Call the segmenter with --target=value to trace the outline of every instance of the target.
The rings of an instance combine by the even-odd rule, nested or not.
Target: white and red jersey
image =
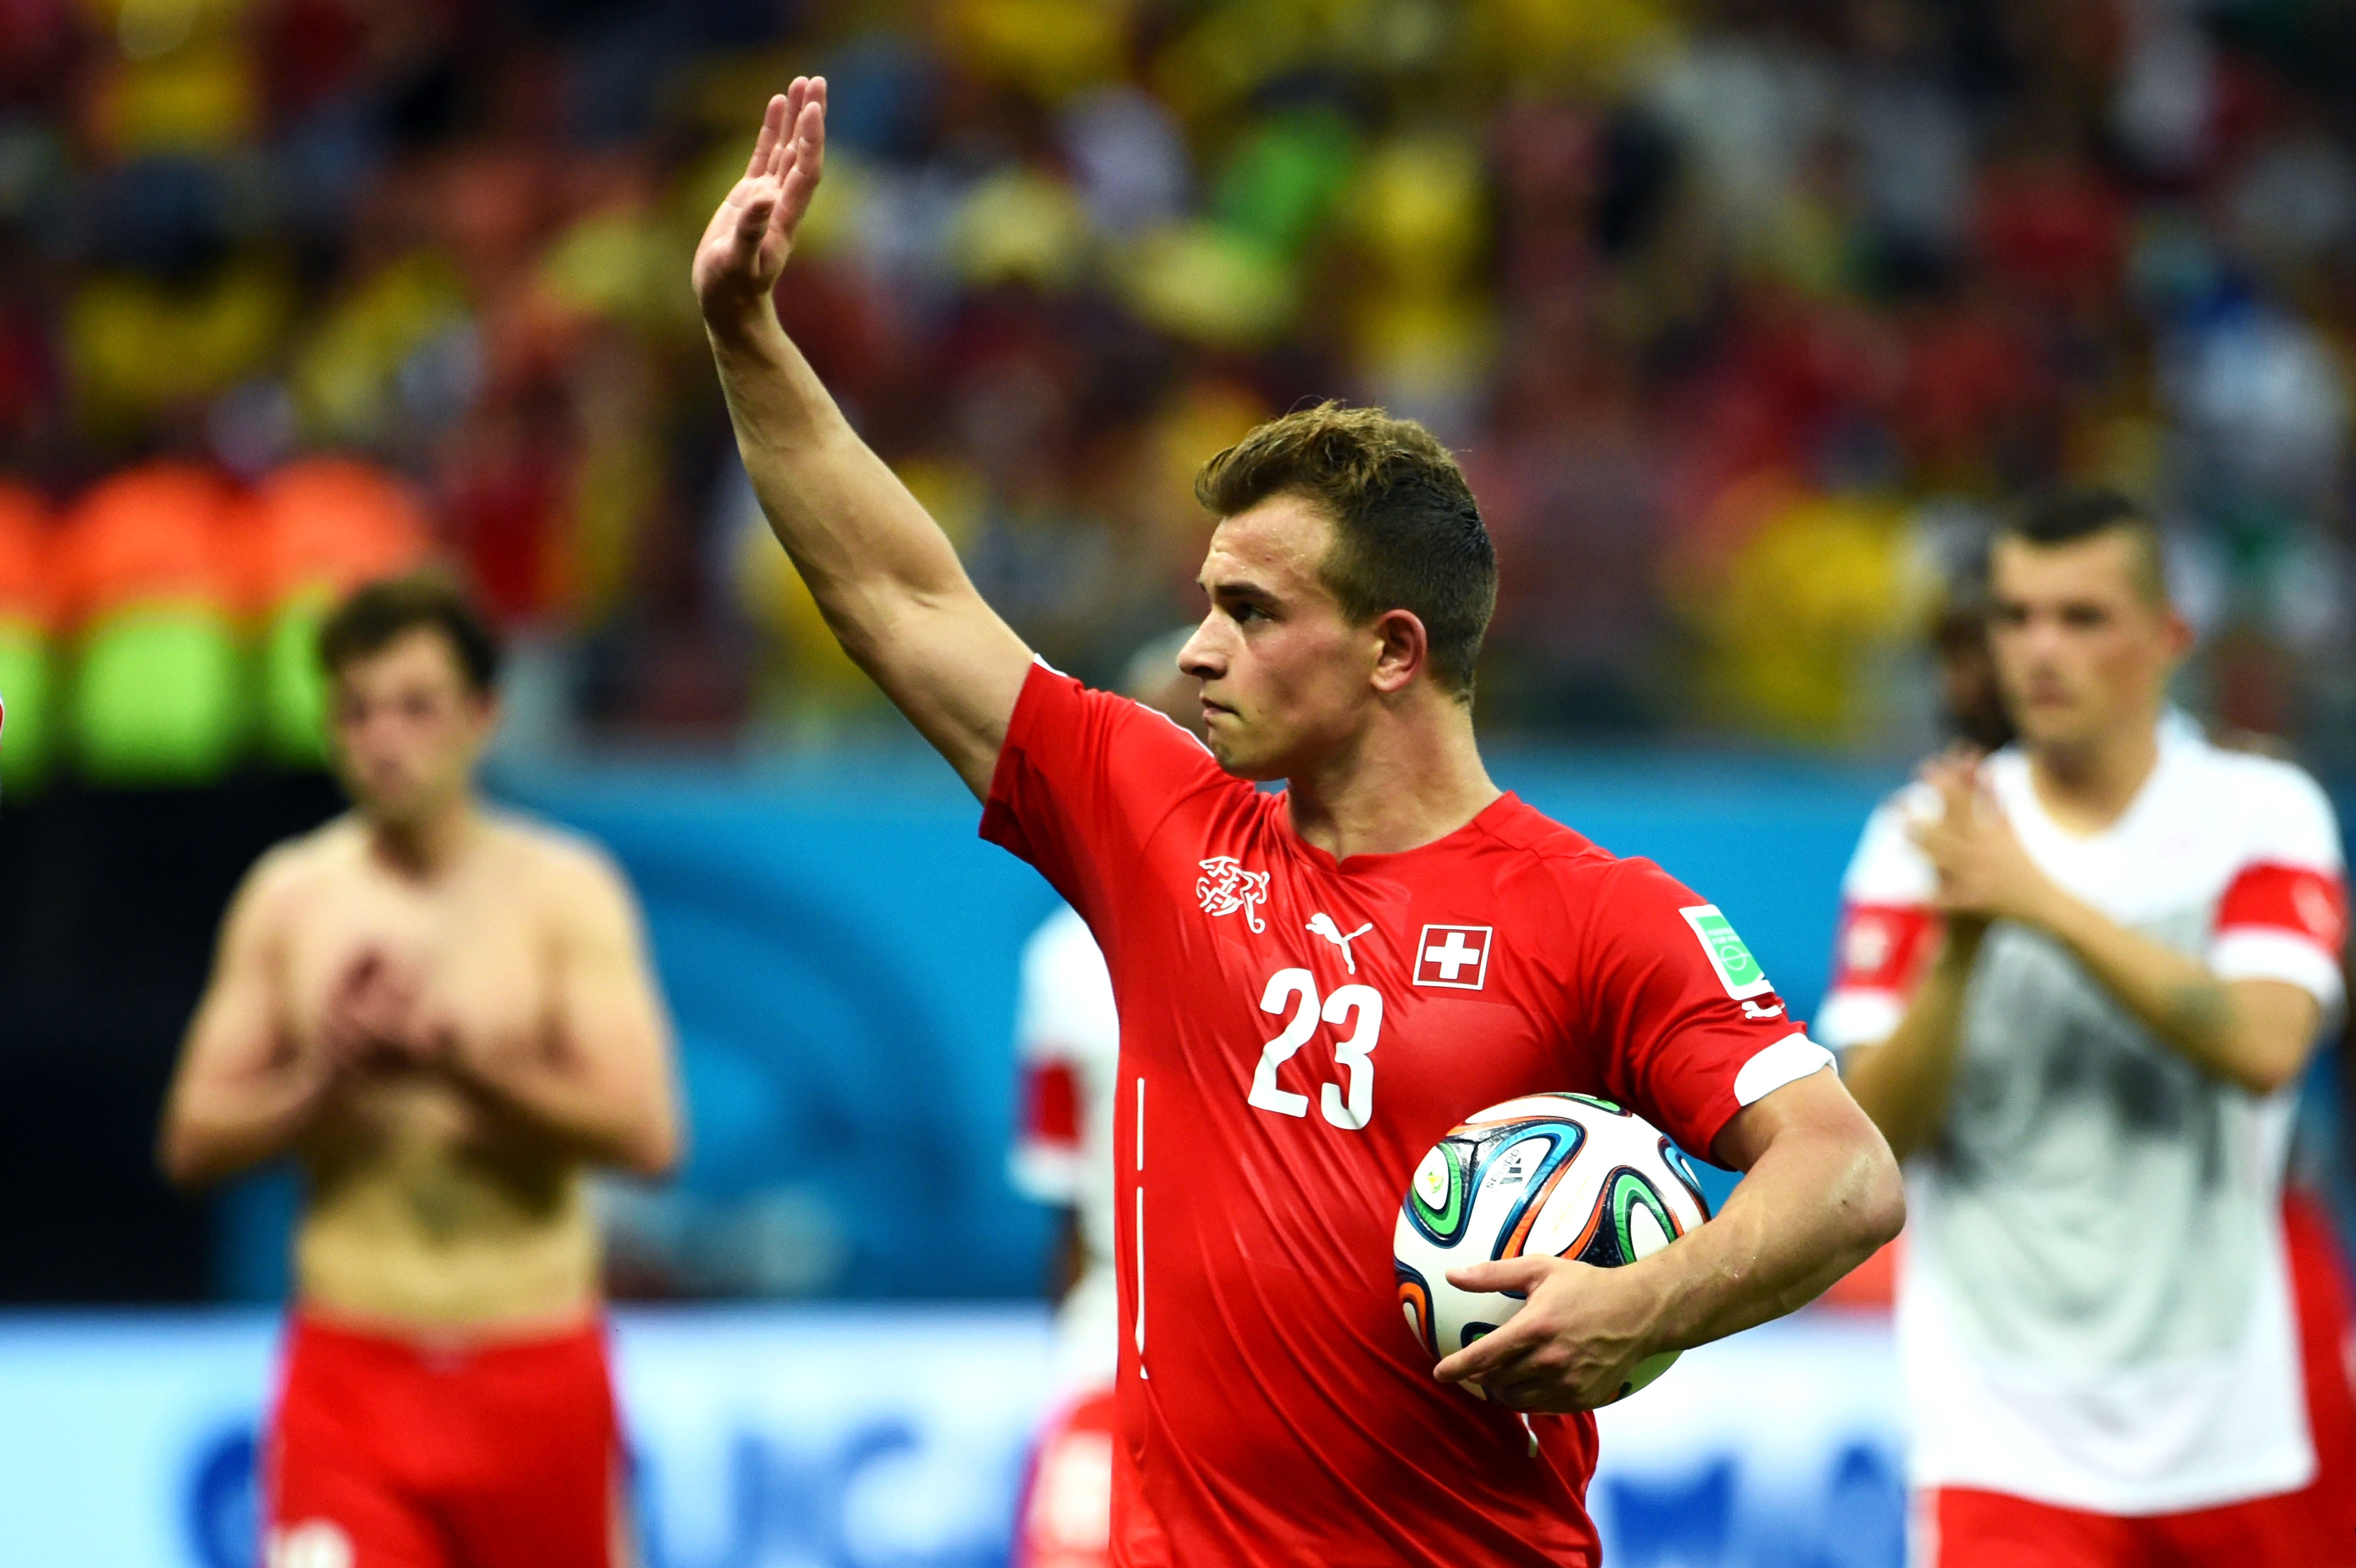
[[[2000,923],[1987,937],[1966,990],[1956,1076],[1938,1137],[1909,1164],[1910,1234],[1900,1281],[1898,1326],[1919,1485],[1992,1490],[2084,1511],[2134,1515],[2182,1512],[2302,1487],[2314,1469],[2278,1213],[2294,1090],[2261,1098],[2205,1072],[2151,1036],[2060,944],[2039,932]],[[2337,1008],[2346,903],[2339,835],[2328,800],[2308,774],[2282,762],[2217,748],[2175,716],[2163,724],[2156,769],[2124,815],[2103,833],[2078,837],[2055,825],[2038,802],[2025,755],[2006,750],[1985,765],[1991,790],[2029,854],[2062,888],[2126,926],[2204,962],[2222,978],[2287,981]],[[1919,785],[1894,797],[1871,818],[1847,875],[1834,984],[1817,1023],[1836,1049],[1887,1039],[1936,942],[1933,869],[1907,833],[1909,817],[1939,810],[1936,795]]]
[[[1057,1381],[1065,1394],[1112,1384],[1116,1371],[1119,1327],[1114,1224],[1113,1114],[1117,1090],[1119,1025],[1109,972],[1087,924],[1066,905],[1044,921],[1023,949],[1017,1023],[1018,1061],[1022,1075],[1022,1124],[1010,1165],[1016,1188],[1038,1202],[1073,1209],[1085,1258],[1057,1312]]]
[[[1648,862],[1618,860],[1507,795],[1446,837],[1410,851],[1336,860],[1291,831],[1285,798],[1226,774],[1193,737],[1155,712],[1036,667],[1026,680],[995,771],[981,832],[1036,866],[1087,921],[1108,963],[1122,1029],[1115,1146],[1121,1326],[1115,1560],[1127,1564],[1554,1564],[1593,1562],[1599,1548],[1581,1500],[1596,1451],[1591,1416],[1536,1417],[1537,1454],[1519,1416],[1438,1382],[1398,1307],[1389,1240],[1414,1166],[1440,1136],[1473,1110],[1534,1090],[1585,1091],[1628,1104],[1700,1153],[1741,1106],[1826,1064],[1718,912]]]

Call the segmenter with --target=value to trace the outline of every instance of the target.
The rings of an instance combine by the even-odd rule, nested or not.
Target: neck
[[[1360,854],[1396,853],[1432,842],[1461,827],[1503,794],[1487,775],[1477,751],[1469,709],[1451,699],[1441,699],[1398,712],[1383,712],[1372,726],[1316,767],[1288,779],[1288,805],[1293,828],[1304,840],[1340,859]]]
[[[470,795],[461,795],[447,803],[415,818],[396,821],[372,820],[368,825],[372,851],[389,865],[407,876],[425,880],[445,871],[463,855],[479,822],[479,812]]]
[[[2059,825],[2076,831],[2095,831],[2108,827],[2126,812],[2157,764],[2158,750],[2157,717],[2076,744],[2030,747],[2031,780],[2041,805]]]

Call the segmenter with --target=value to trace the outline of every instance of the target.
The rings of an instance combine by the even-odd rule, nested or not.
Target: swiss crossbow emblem
[[[1232,856],[1216,856],[1199,862],[1203,875],[1196,880],[1195,891],[1202,910],[1215,918],[1241,911],[1250,930],[1258,933],[1266,929],[1257,907],[1266,901],[1269,879],[1268,872],[1248,870]]]

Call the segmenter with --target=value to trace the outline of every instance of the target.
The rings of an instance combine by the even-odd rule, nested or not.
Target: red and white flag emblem
[[[1483,988],[1488,957],[1493,940],[1493,928],[1487,926],[1444,924],[1425,924],[1416,948],[1417,965],[1413,982],[1414,986],[1477,990]]]

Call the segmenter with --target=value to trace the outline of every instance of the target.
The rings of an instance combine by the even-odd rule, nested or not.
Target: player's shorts
[[[447,1353],[296,1316],[290,1324],[280,1398],[264,1459],[265,1568],[616,1568],[620,1528],[618,1432],[601,1324],[556,1336]]]
[[[2180,1513],[2128,1517],[2081,1511],[1997,1493],[1961,1488],[1939,1488],[1920,1501],[1921,1568],[2197,1568],[2230,1564],[2234,1568],[2312,1568],[2351,1562],[2350,1555],[2319,1555],[2312,1525],[2276,1498]]]
[[[1982,1490],[1939,1488],[1917,1499],[1917,1568],[2346,1568],[2356,1563],[2356,1389],[2351,1389],[2351,1323],[2356,1323],[2348,1281],[2326,1219],[2296,1193],[2285,1204],[2285,1229],[2299,1325],[2309,1421],[2319,1467],[2315,1479],[2299,1491],[2181,1513],[2133,1517],[2091,1513]]]
[[[1109,1387],[1087,1393],[1059,1408],[1043,1427],[1031,1458],[1018,1516],[1020,1522],[1010,1568],[1109,1568],[1116,1445],[1114,1392]]]

